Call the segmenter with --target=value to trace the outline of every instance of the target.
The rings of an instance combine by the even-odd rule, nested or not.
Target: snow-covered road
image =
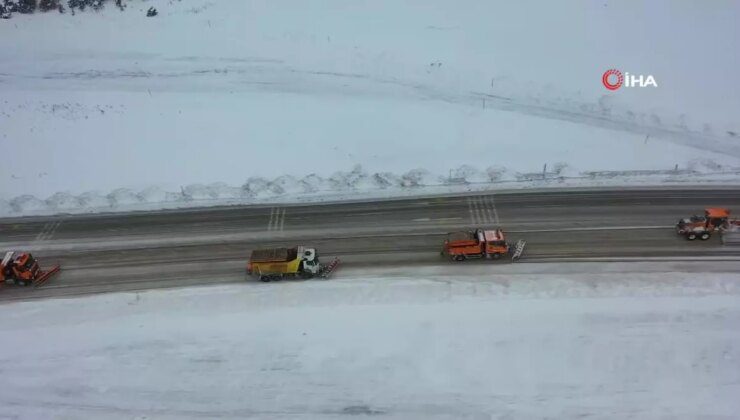
[[[382,418],[667,418],[732,418],[740,409],[736,396],[740,391],[740,286],[737,276],[713,274],[700,281],[682,274],[614,274],[593,279],[565,274],[532,276],[460,278],[453,277],[389,278],[367,276],[347,280],[216,287],[117,294],[0,305],[0,333],[5,344],[0,350],[0,403],[6,417],[22,419],[51,418],[330,418],[372,413]]]

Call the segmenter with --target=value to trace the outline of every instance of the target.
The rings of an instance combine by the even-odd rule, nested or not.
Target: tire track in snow
[[[224,89],[233,90],[235,85],[251,90],[284,94],[288,92],[324,94],[333,93],[356,96],[380,95],[393,96],[405,95],[427,100],[431,99],[458,105],[479,107],[485,100],[485,109],[512,112],[542,118],[558,120],[660,138],[675,144],[731,155],[740,158],[740,145],[734,144],[731,140],[708,134],[675,127],[642,123],[634,120],[578,109],[577,106],[596,106],[592,103],[582,102],[569,107],[536,103],[525,98],[508,97],[475,90],[461,92],[456,89],[392,77],[378,77],[368,74],[339,72],[294,68],[279,62],[264,62],[259,67],[234,61],[224,67],[224,58],[210,58],[196,61],[198,66],[172,71],[163,71],[158,68],[171,68],[172,59],[148,60],[139,62],[139,68],[132,70],[124,68],[128,61],[122,58],[120,63],[114,62],[111,68],[61,72],[40,70],[37,74],[23,74],[10,71],[4,73],[9,81],[21,85],[30,83],[34,86],[41,82],[56,85],[72,80],[80,81],[94,90],[104,88],[107,82],[119,86],[122,80],[131,85],[140,84],[150,85],[153,79],[164,79],[168,80],[208,76],[224,82]]]

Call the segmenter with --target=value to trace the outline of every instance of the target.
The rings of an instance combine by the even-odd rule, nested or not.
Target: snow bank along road
[[[46,265],[61,263],[63,271],[45,286],[37,289],[7,288],[0,293],[1,300],[245,281],[244,266],[250,251],[256,247],[304,244],[314,245],[324,257],[335,255],[342,257],[344,269],[414,265],[451,266],[438,253],[443,236],[447,231],[468,227],[501,225],[509,234],[510,240],[527,239],[528,247],[522,262],[506,270],[528,270],[526,262],[577,260],[647,260],[657,258],[691,261],[711,259],[740,260],[740,247],[723,247],[716,236],[706,242],[688,242],[674,234],[672,227],[678,218],[700,213],[705,206],[725,206],[740,210],[740,191],[736,188],[664,190],[639,189],[520,192],[390,200],[377,202],[211,208],[136,213],[0,219],[0,249],[30,250]],[[505,266],[506,262],[466,262],[470,265],[488,264]],[[688,262],[681,271],[691,271]]]
[[[435,419],[625,419],[735,419],[740,408],[740,330],[740,281],[729,275],[604,274],[580,276],[565,272],[568,267],[588,264],[522,264],[515,267],[558,266],[546,275],[501,275],[487,267],[487,276],[441,276],[424,267],[417,278],[364,277],[322,282],[234,285],[101,295],[0,305],[0,334],[8,345],[0,347],[3,419],[166,419]]]

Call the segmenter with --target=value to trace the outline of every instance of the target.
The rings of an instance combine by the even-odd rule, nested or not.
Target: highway
[[[740,247],[722,246],[717,236],[707,241],[688,242],[675,234],[673,226],[679,218],[701,213],[706,206],[722,206],[740,210],[740,189],[713,187],[709,189],[640,189],[515,191],[511,192],[409,198],[369,202],[204,208],[134,213],[75,215],[0,219],[0,250],[30,250],[45,267],[60,262],[63,271],[40,288],[3,287],[0,291],[0,301],[129,290],[141,290],[192,285],[246,282],[244,268],[250,251],[256,247],[306,245],[315,246],[323,258],[338,256],[343,260],[342,269],[361,270],[366,268],[424,266],[445,268],[455,264],[490,265],[493,271],[509,262],[474,261],[454,263],[441,259],[439,251],[444,234],[452,230],[480,227],[502,226],[508,234],[510,242],[525,238],[528,244],[524,257],[515,265],[523,270],[531,263],[562,261],[639,261],[659,258],[680,261],[717,260],[740,261]]]

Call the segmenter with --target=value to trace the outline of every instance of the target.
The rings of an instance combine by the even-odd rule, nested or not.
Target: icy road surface
[[[330,418],[372,414],[380,418],[628,418],[732,418],[740,409],[740,287],[738,276],[712,274],[699,281],[694,274],[629,274],[600,275],[597,280],[565,275],[453,277],[381,278],[227,286],[120,294],[0,305],[0,379],[2,415],[18,419],[63,418],[129,419],[134,418]]]

